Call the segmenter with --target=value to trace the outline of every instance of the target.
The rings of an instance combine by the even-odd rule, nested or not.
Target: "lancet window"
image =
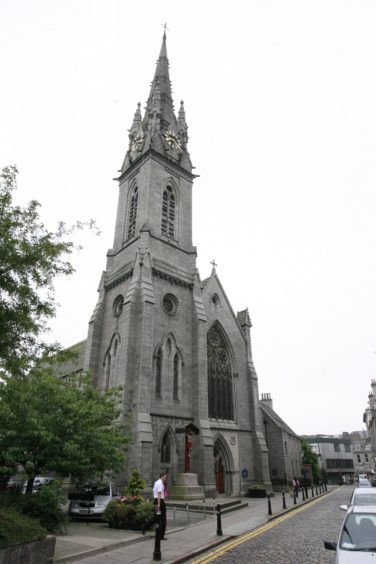
[[[155,358],[155,397],[170,400],[180,401],[182,394],[182,378],[183,360],[182,355],[176,344],[173,334],[169,333],[164,339],[157,352]]]
[[[167,186],[166,190],[163,192],[162,209],[162,213],[161,230],[162,234],[167,235],[173,238],[175,237],[175,197],[171,186]]]
[[[218,327],[214,325],[209,331],[207,337],[208,377],[208,409],[210,418],[229,420],[234,420],[232,365],[229,350],[224,338]]]
[[[138,187],[136,186],[133,190],[130,201],[128,221],[128,226],[127,239],[131,238],[135,235],[136,223],[137,214],[138,200]]]
[[[165,463],[169,464],[171,461],[171,441],[170,432],[171,431],[167,430],[164,435],[162,440],[161,447],[161,463]]]
[[[161,390],[162,370],[162,366],[163,356],[162,351],[163,350],[159,349],[156,358],[156,362],[155,371],[156,369],[155,378],[155,396],[157,397],[161,397]]]

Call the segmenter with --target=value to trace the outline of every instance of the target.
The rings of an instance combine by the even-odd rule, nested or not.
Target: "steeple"
[[[151,150],[158,152],[190,172],[192,171],[192,166],[187,148],[188,136],[188,130],[183,102],[181,104],[177,119],[174,110],[171,85],[169,74],[169,63],[167,55],[166,31],[164,31],[161,47],[143,118],[141,114],[140,103],[134,117],[133,123],[129,132],[129,146],[121,170],[121,174],[131,167],[134,162]]]

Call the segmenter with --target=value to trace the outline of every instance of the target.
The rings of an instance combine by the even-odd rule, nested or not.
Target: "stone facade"
[[[370,451],[371,467],[374,472],[376,468],[376,405],[376,380],[372,378],[371,385],[371,391],[368,396],[368,405],[364,413],[363,417],[363,421],[366,425],[367,430],[370,441]]]
[[[294,477],[300,478],[302,474],[301,453],[301,445],[299,437],[280,417],[274,410],[272,399],[270,394],[262,394],[260,403],[266,441],[269,454],[269,460],[270,476],[274,490],[290,484]]]
[[[176,118],[172,102],[165,34],[144,115],[138,105],[130,131],[128,148],[119,176],[119,197],[113,246],[107,253],[107,264],[100,281],[98,301],[89,323],[88,337],[84,347],[83,367],[92,373],[95,385],[103,389],[119,385],[123,387],[123,413],[130,416],[132,441],[128,454],[128,466],[118,480],[125,481],[131,468],[138,467],[150,487],[162,469],[168,468],[170,486],[175,483],[177,474],[187,470],[196,474],[208,497],[218,492],[235,495],[245,493],[251,484],[262,482],[270,485],[268,455],[260,413],[257,376],[252,361],[250,334],[251,321],[246,309],[235,316],[214,267],[210,277],[202,282],[196,267],[196,249],[192,244],[192,188],[194,177],[187,147],[188,137],[183,102]],[[198,431],[190,439],[192,443],[188,453],[186,428],[190,423]]]

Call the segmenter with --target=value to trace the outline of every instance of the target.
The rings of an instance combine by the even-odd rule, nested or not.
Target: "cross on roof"
[[[214,268],[218,265],[217,264],[214,259],[209,263],[212,264],[213,268],[214,271],[216,269]]]

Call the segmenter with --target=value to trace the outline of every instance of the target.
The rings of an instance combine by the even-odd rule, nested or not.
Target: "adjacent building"
[[[273,401],[270,393],[261,394],[260,405],[265,437],[268,450],[268,455],[271,481],[274,489],[290,484],[294,477],[300,478],[302,474],[301,447],[300,438],[282,419],[273,409]]]
[[[322,477],[327,480],[327,484],[353,483],[355,478],[355,468],[352,447],[352,443],[350,438],[343,438],[326,435],[314,435],[304,437],[311,446],[313,451],[318,454]]]

